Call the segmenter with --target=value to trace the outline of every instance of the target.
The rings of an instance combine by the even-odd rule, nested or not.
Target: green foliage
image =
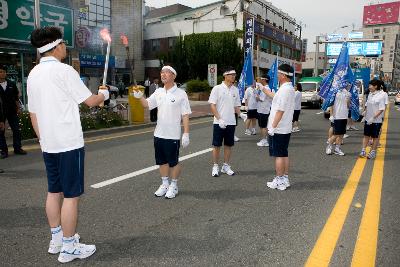
[[[204,80],[203,81],[199,80],[195,79],[197,80],[191,80],[187,82],[187,91],[188,93],[201,92],[210,92],[211,88],[208,83],[208,81]]]
[[[30,119],[30,115],[29,112],[25,111],[19,115],[20,122],[19,122],[21,134],[21,137],[23,140],[28,139],[36,138],[36,134],[35,133]]]
[[[174,50],[166,55],[159,55],[159,59],[166,63],[171,63],[178,72],[177,81],[181,82],[190,79],[197,79],[202,80],[207,79],[207,72],[208,64],[218,64],[218,74],[222,74],[222,69],[227,66],[231,66],[235,68],[238,73],[240,73],[243,62],[243,51],[237,40],[242,37],[242,32],[238,31],[234,32],[216,32],[186,35],[185,37],[180,36],[175,46]]]

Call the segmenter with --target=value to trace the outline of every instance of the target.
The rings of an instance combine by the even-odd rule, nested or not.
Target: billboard
[[[350,42],[349,45],[349,55],[352,56],[358,56],[356,55],[365,56],[377,56],[382,54],[382,43],[381,41],[378,41],[374,42]],[[326,52],[327,56],[338,56],[340,53],[342,47],[342,43],[328,43],[326,47]]]
[[[396,2],[386,3],[367,6],[364,6],[363,21],[363,25],[391,24],[399,22],[400,2],[400,0]]]

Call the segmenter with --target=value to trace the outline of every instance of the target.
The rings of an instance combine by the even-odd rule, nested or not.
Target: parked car
[[[301,84],[302,88],[302,100],[301,98],[302,105],[310,105],[317,108],[320,108],[322,103],[322,98],[318,95],[320,88],[320,83],[322,82],[322,78],[320,77],[304,77],[306,78],[302,78],[299,82]]]

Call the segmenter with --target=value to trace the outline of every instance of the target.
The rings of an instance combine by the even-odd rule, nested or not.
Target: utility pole
[[[319,37],[321,36],[316,36],[316,44],[314,63],[314,75],[312,76],[317,77],[318,75],[318,64],[319,48]]]

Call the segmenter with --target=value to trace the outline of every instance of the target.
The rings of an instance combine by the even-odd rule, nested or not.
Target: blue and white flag
[[[253,70],[253,66],[252,62],[253,56],[251,52],[249,52],[246,57],[244,63],[243,70],[242,70],[238,84],[239,93],[240,97],[240,100],[242,100],[244,96],[245,89],[249,86],[253,84],[254,80]]]
[[[277,57],[275,61],[268,72],[269,78],[270,76],[269,87],[275,92],[279,91],[278,90],[278,59]]]
[[[332,71],[325,77],[321,83],[319,95],[325,100],[322,106],[322,110],[326,110],[333,105],[335,98],[337,92],[342,89],[350,85],[351,85],[350,94],[351,92],[351,107],[350,107],[353,120],[357,120],[359,116],[359,101],[357,89],[355,85],[355,77],[350,67],[349,62],[348,43],[344,42],[339,56],[335,65]]]

